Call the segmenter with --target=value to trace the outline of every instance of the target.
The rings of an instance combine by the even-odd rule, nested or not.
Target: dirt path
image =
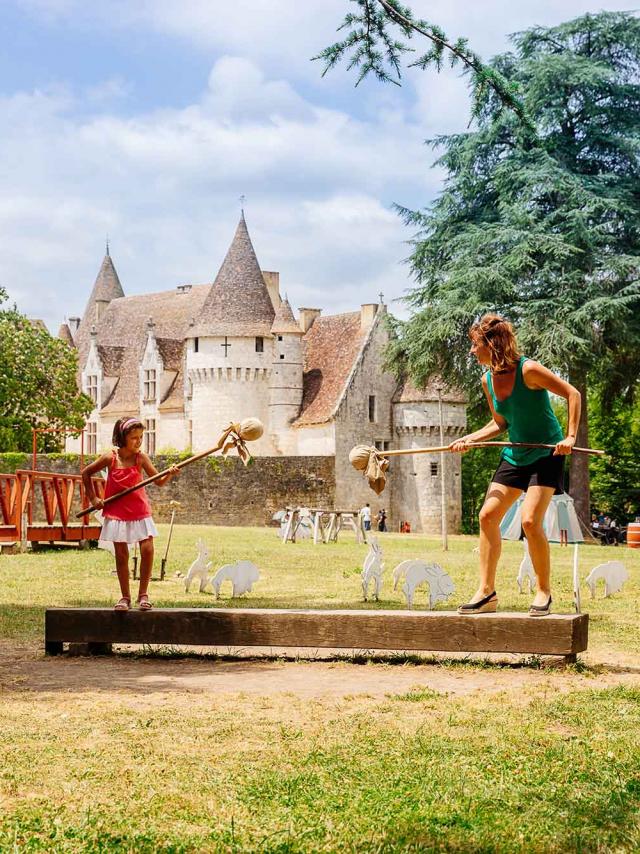
[[[567,690],[607,687],[622,684],[640,688],[640,660],[628,656],[584,657],[589,669],[581,673],[566,669],[551,661],[540,669],[519,665],[517,661],[497,667],[460,664],[369,662],[365,664],[331,660],[236,659],[232,661],[212,658],[135,658],[119,655],[108,657],[45,657],[39,647],[1,644],[0,649],[0,693],[7,691],[79,694],[86,693],[129,693],[142,695],[176,693],[244,694],[257,696],[292,695],[304,698],[337,698],[355,695],[366,695],[376,698],[406,692],[418,686],[451,695],[468,695],[479,692],[522,694],[524,689]]]

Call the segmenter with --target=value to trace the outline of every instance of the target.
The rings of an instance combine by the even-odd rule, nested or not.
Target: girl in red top
[[[132,606],[129,583],[129,546],[139,542],[141,561],[139,594],[136,602],[141,610],[150,610],[152,606],[148,594],[148,586],[151,578],[154,553],[153,539],[157,534],[145,488],[144,487],[108,504],[104,511],[104,519],[101,535],[101,542],[113,543],[116,561],[116,567],[122,595],[114,610],[127,611]],[[143,471],[148,477],[158,473],[148,456],[140,450],[144,427],[138,418],[120,418],[113,427],[113,451],[104,454],[83,469],[82,475],[87,497],[92,505],[102,507],[104,502],[95,496],[91,479],[94,474],[104,468],[108,468],[105,499],[141,482]],[[172,467],[165,476],[154,482],[161,487],[180,472],[178,467]]]

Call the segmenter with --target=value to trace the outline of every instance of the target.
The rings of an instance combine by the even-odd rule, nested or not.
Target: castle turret
[[[277,310],[271,330],[273,337],[273,359],[270,382],[269,410],[270,414],[269,428],[276,451],[282,454],[291,454],[296,452],[296,435],[290,428],[291,422],[299,415],[303,392],[303,362],[302,343],[303,331],[294,316],[288,300],[284,299]]]
[[[90,330],[94,325],[99,329],[101,320],[104,316],[106,309],[111,301],[124,296],[124,292],[107,246],[106,253],[103,260],[77,331],[74,335],[74,341],[79,350],[84,353],[89,344]]]
[[[199,313],[187,332],[186,369],[191,391],[192,446],[194,451],[205,449],[231,421],[253,416],[260,418],[266,427],[262,440],[252,444],[252,451],[259,454],[269,454],[275,452],[269,436],[269,380],[272,363],[272,338],[271,329],[275,316],[275,311],[242,214],[230,247]]]

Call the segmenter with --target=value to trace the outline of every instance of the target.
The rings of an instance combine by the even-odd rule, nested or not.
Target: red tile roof
[[[346,389],[346,385],[356,360],[364,345],[371,328],[361,330],[361,316],[359,311],[351,313],[317,318],[303,338],[304,352],[303,398],[300,417],[292,424],[297,427],[328,422],[332,418]]]
[[[407,378],[401,383],[392,400],[393,403],[400,403],[438,401],[438,395],[437,388],[438,382],[442,382],[438,377],[432,376],[428,381],[424,387],[418,388],[411,379]],[[467,397],[461,389],[452,388],[443,383],[442,398],[443,402],[463,403],[467,401]]]

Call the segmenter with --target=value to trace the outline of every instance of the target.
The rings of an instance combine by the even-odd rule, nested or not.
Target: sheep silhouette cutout
[[[230,580],[232,585],[232,598],[238,597],[247,592],[251,591],[253,584],[259,580],[260,576],[258,567],[250,561],[242,560],[232,564],[223,565],[211,579],[212,586],[216,596],[216,598],[220,598],[220,589],[224,581]]]
[[[194,579],[199,579],[199,591],[203,593],[209,579],[209,571],[213,563],[208,561],[209,553],[205,543],[202,539],[198,539],[196,544],[198,551],[198,556],[190,566],[185,579],[185,591],[189,592],[191,584]]]
[[[373,583],[373,594],[372,598],[378,601],[380,592],[384,567],[382,560],[382,550],[375,537],[370,536],[368,544],[370,549],[365,558],[361,575],[363,595],[364,601],[367,601],[369,585]]]
[[[524,591],[525,582],[528,582],[529,593],[535,592],[537,581],[531,558],[529,553],[527,540],[523,539],[524,553],[523,558],[520,564],[516,581],[521,595]]]
[[[608,597],[621,590],[624,583],[629,577],[628,573],[624,565],[619,561],[609,561],[595,566],[585,580],[591,591],[591,598],[595,598],[597,581],[604,579],[604,596]]]
[[[429,608],[431,609],[440,601],[445,601],[456,589],[450,576],[437,563],[428,563],[420,559],[410,559],[400,563],[393,571],[394,585],[394,590],[396,590],[401,580],[403,580],[402,590],[404,594],[409,608],[413,607],[414,596],[417,587],[424,583],[429,584]]]

